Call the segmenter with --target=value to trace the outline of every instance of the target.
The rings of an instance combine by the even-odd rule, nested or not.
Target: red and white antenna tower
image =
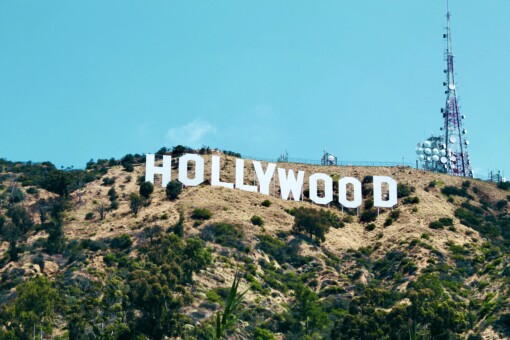
[[[467,131],[462,124],[466,116],[461,115],[458,103],[454,69],[454,58],[452,46],[451,23],[451,14],[449,8],[449,4],[447,0],[447,21],[446,32],[443,36],[446,41],[446,50],[445,54],[447,67],[444,71],[446,78],[444,83],[446,98],[445,107],[441,109],[444,121],[440,137],[431,137],[425,142],[418,145],[417,152],[424,169],[439,172],[465,177],[473,178],[473,173],[468,151],[469,142],[466,137]]]

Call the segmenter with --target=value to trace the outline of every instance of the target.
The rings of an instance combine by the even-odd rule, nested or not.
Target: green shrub
[[[510,190],[510,182],[508,181],[506,182],[501,182],[498,184],[498,188],[505,190]]]
[[[239,226],[227,223],[214,223],[205,227],[201,232],[201,236],[204,240],[213,242],[221,245],[227,247],[240,249],[242,246],[242,241],[244,238],[244,233]]]
[[[92,212],[88,212],[85,216],[85,220],[92,220],[94,217],[94,213]]]
[[[325,234],[329,231],[329,227],[340,228],[344,227],[344,224],[337,215],[325,210],[318,210],[311,208],[300,207],[291,211],[292,214],[295,218],[293,227],[293,231],[308,234],[310,238],[314,237],[321,242],[325,241]]]
[[[374,223],[371,223],[367,225],[366,224],[365,229],[367,231],[371,231],[375,230],[376,226]]]
[[[35,196],[39,194],[39,190],[35,187],[30,187],[26,189],[26,191],[27,193]]]
[[[501,210],[507,206],[508,205],[508,201],[506,200],[501,200],[497,202],[496,202],[495,206],[497,210]]]
[[[365,223],[367,223],[375,221],[377,218],[378,214],[377,210],[373,209],[369,209],[362,212],[359,218],[360,222]]]
[[[252,216],[250,220],[253,225],[258,226],[262,226],[264,225],[264,221],[263,220],[260,216],[255,215],[253,216]]]
[[[438,220],[430,223],[429,226],[432,229],[442,229],[446,226],[453,226],[453,219],[449,218],[441,218]]]
[[[266,199],[267,200],[264,200],[261,204],[262,206],[267,207],[268,207],[272,204],[271,201],[270,201]]]
[[[119,202],[117,200],[113,200],[112,202],[111,200],[110,209],[114,210],[118,209],[119,206]]]
[[[461,223],[476,230],[478,230],[481,226],[483,222],[482,218],[481,218],[471,211],[463,207],[464,208],[457,208],[454,213],[455,217],[459,218]],[[472,207],[475,208],[477,207]]]
[[[399,219],[401,213],[400,210],[396,209],[398,210],[394,210],[390,213],[389,217],[393,219],[394,221],[398,220],[398,217]]]
[[[141,196],[145,198],[145,199],[149,199],[150,195],[152,194],[154,190],[154,186],[151,182],[147,181],[144,181],[140,186],[139,192]]]
[[[412,197],[405,197],[402,201],[402,202],[404,205],[419,204],[420,202],[420,201],[419,197],[414,196]]]
[[[118,198],[117,192],[116,191],[114,187],[110,188],[107,194],[108,194],[109,198],[109,200],[113,202],[114,201]]]
[[[372,209],[374,205],[374,203],[372,199],[367,199],[364,204],[364,209],[367,210]]]
[[[137,215],[141,207],[143,206],[144,200],[141,196],[135,193],[132,193],[130,196],[130,203],[129,201],[130,208],[132,212],[135,216]]]
[[[107,186],[113,185],[115,182],[115,178],[105,177],[102,180],[102,185]]]
[[[223,300],[221,296],[214,290],[213,290],[206,292],[206,297],[209,302],[217,303],[219,304],[223,304]]]
[[[385,220],[384,225],[384,227],[387,227],[392,225],[394,221],[391,217],[389,217]]]
[[[24,200],[25,196],[22,190],[17,186],[14,186],[8,189],[8,190],[10,194],[9,199],[9,203],[13,204],[21,202]]]
[[[169,200],[176,200],[182,191],[182,183],[177,180],[173,180],[168,183],[166,187],[166,195]]]
[[[354,221],[353,216],[351,215],[347,215],[341,220],[345,223],[353,223]]]
[[[406,197],[411,195],[411,194],[415,192],[415,187],[413,187],[407,184],[402,183],[398,183],[397,186],[397,197],[400,198]]]
[[[207,209],[203,209],[195,208],[192,213],[191,218],[197,220],[207,220],[211,218],[212,216],[212,212]]]
[[[111,248],[120,249],[122,250],[127,249],[132,245],[132,241],[130,236],[126,234],[122,234],[122,235],[112,238],[110,242],[110,246]]]
[[[471,186],[471,182],[468,180],[462,182],[462,187],[467,189],[468,188]]]
[[[447,196],[456,196],[470,198],[468,199],[473,199],[473,197],[472,196],[468,194],[466,187],[460,188],[452,186],[447,186],[442,189],[441,190],[442,193]]]
[[[273,340],[277,339],[275,337],[269,330],[257,327],[256,327],[254,331],[254,339],[257,340]]]
[[[133,172],[134,171],[134,167],[135,157],[131,154],[127,154],[122,158],[120,162],[123,167],[125,171],[129,172]]]

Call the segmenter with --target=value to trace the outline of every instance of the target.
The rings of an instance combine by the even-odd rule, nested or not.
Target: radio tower
[[[446,52],[445,52],[447,67],[444,71],[447,80],[443,84],[446,89],[445,93],[446,97],[445,107],[441,109],[444,121],[441,136],[436,137],[432,136],[426,141],[418,145],[417,152],[424,169],[453,175],[472,178],[473,174],[472,167],[470,163],[468,151],[469,142],[466,138],[467,131],[463,126],[463,121],[466,117],[460,113],[456,91],[455,75],[454,70],[454,58],[452,46],[451,25],[451,14],[449,8],[449,4],[447,0],[447,23],[446,32],[443,36],[446,41]]]

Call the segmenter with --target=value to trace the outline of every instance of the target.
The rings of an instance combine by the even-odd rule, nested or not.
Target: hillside
[[[336,179],[347,176],[363,180],[364,206],[360,211],[343,209],[337,204],[319,206],[307,200],[300,202],[280,200],[278,191],[269,195],[204,185],[184,188],[176,199],[170,200],[157,179],[152,193],[145,199],[139,195],[145,168],[143,156],[129,155],[120,160],[103,160],[88,163],[85,171],[55,169],[50,163],[28,164],[0,161],[0,339],[31,338],[35,332],[46,338],[75,339],[194,338],[205,339],[214,337],[216,315],[223,312],[236,271],[240,277],[239,292],[248,291],[226,328],[226,337],[234,339],[482,339],[501,339],[510,337],[510,257],[510,192],[491,183],[426,172],[406,167],[324,167],[301,164],[279,163],[278,167],[304,171],[308,174],[324,172]],[[381,209],[379,213],[372,207],[370,178],[374,175],[392,176],[399,184],[398,206],[393,209]],[[235,157],[222,154],[222,180],[235,182]],[[297,229],[301,220],[325,232],[324,241]],[[253,181],[255,174],[247,160],[246,181]],[[206,179],[210,177],[211,155],[206,152]]]

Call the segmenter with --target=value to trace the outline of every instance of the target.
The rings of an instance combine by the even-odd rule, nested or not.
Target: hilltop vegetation
[[[510,192],[505,186],[402,168],[323,167],[293,164],[284,166],[311,172],[326,172],[336,179],[347,175],[357,177],[363,184],[364,205],[360,210],[344,209],[336,202],[328,206],[315,206],[305,197],[303,202],[281,201],[276,191],[270,196],[204,185],[187,188],[174,180],[165,188],[144,181],[142,155],[127,155],[121,159],[89,161],[85,170],[58,169],[50,163],[35,164],[0,161],[0,339],[28,339],[41,333],[46,338],[75,339],[160,339],[164,338],[207,339],[230,336],[252,339],[401,339],[504,338],[510,336],[509,282],[510,226],[509,206]],[[370,175],[392,175],[398,182],[398,205],[394,210],[374,208]],[[157,153],[174,155],[173,168],[177,167],[177,157],[187,152],[200,152],[209,161],[210,149],[193,150],[179,146],[171,150],[163,148]],[[233,182],[236,153],[225,152],[222,167],[224,179]],[[253,170],[247,169],[246,178],[253,178]]]

